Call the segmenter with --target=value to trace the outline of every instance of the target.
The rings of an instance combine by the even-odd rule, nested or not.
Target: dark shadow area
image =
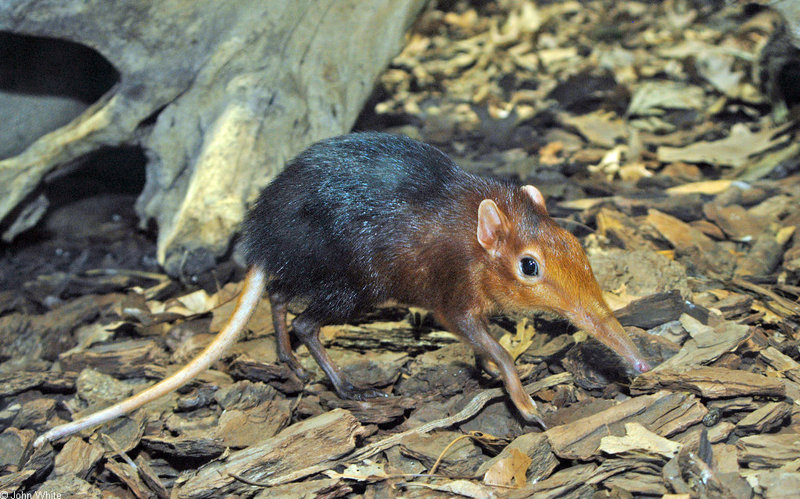
[[[145,167],[147,159],[142,148],[134,146],[122,146],[105,148],[94,152],[48,175],[44,180],[44,192],[50,201],[51,209],[84,198],[104,193],[128,194],[137,195],[142,191],[145,181]]]
[[[110,62],[97,52],[88,47],[70,41],[0,32],[0,91],[21,94],[58,96],[70,98],[89,104],[93,103],[119,81],[119,73]]]
[[[119,82],[120,74],[109,61],[91,48],[72,42],[49,38],[19,35],[0,31],[0,116],[4,117],[0,131],[0,159],[12,157],[21,153],[41,136],[67,125],[110,90]]]
[[[18,236],[12,244],[0,243],[0,289],[19,289],[39,276],[64,273],[66,284],[61,292],[62,296],[80,293],[80,289],[71,289],[76,274],[92,269],[122,269],[155,271],[159,269],[155,259],[155,234],[139,229],[139,220],[133,207],[144,186],[146,157],[141,147],[126,146],[96,151],[46,177],[39,190],[30,199],[43,194],[49,203],[46,213],[34,228]]]

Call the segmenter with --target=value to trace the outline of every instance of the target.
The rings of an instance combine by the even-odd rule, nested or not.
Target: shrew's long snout
[[[598,319],[584,315],[571,318],[576,325],[592,335],[602,343],[608,347],[630,364],[638,374],[649,371],[651,367],[622,326],[613,314],[609,313]]]

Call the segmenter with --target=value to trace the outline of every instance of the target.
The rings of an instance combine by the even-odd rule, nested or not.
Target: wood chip
[[[776,468],[796,460],[800,454],[800,435],[793,433],[791,434],[777,434],[751,435],[740,438],[736,444],[739,454],[739,463],[753,469]]]
[[[303,384],[287,365],[275,363],[267,363],[259,360],[253,359],[245,355],[241,355],[234,360],[230,366],[230,371],[233,376],[253,381],[259,381],[270,384],[279,390],[288,394],[292,394],[300,392],[303,388]]]
[[[60,356],[60,361],[64,369],[72,371],[80,371],[85,368],[90,367],[103,373],[123,377],[142,377],[152,374],[143,367],[155,363],[163,364],[166,356],[165,352],[158,346],[157,342],[147,339],[118,342],[95,346],[89,350],[72,352]]]
[[[636,451],[659,455],[670,458],[677,454],[682,445],[659,436],[647,429],[639,423],[625,423],[625,429],[626,433],[623,437],[611,436],[603,437],[600,442],[599,450],[609,454],[619,454],[630,453]]]
[[[769,346],[759,352],[759,357],[773,369],[790,379],[796,382],[800,382],[800,364],[790,357],[782,353],[773,346]]]
[[[81,438],[77,437],[71,437],[66,443],[55,459],[55,470],[56,474],[61,476],[70,474],[86,478],[105,453],[104,449],[100,446],[87,443]]]
[[[152,496],[152,492],[147,486],[137,473],[136,468],[127,463],[110,460],[105,463],[105,469],[125,484],[130,491],[138,498],[145,499]]]
[[[649,209],[646,221],[655,227],[662,235],[667,240],[680,252],[686,253],[690,253],[695,250],[706,252],[714,251],[714,242],[698,230],[692,227],[683,221],[654,209]]]
[[[586,485],[589,478],[592,477],[599,465],[592,463],[574,466],[557,472],[547,479],[537,482],[529,482],[527,486],[522,489],[510,492],[508,496],[511,499],[526,499],[532,497],[554,499],[560,497],[564,497],[568,494]]]
[[[142,438],[142,444],[143,448],[149,451],[157,452],[169,456],[179,457],[189,455],[199,459],[203,458],[208,459],[218,456],[224,452],[226,448],[218,438],[206,437],[164,437],[146,436]]]
[[[329,338],[324,343],[331,346],[360,351],[371,350],[377,351],[384,350],[407,353],[413,355],[459,341],[453,334],[446,331],[414,328],[409,322],[388,322],[358,325],[348,325],[326,326],[322,332],[323,338]]]
[[[135,460],[139,475],[151,491],[161,499],[166,499],[169,497],[169,493],[167,489],[161,481],[157,474],[149,464],[146,454],[140,454]]]
[[[307,475],[306,469],[326,461],[332,461],[353,450],[357,439],[366,432],[356,419],[345,410],[337,409],[292,425],[280,433],[246,449],[233,452],[223,461],[212,461],[184,480],[176,490],[176,497],[217,497],[228,494],[237,494],[252,490],[252,486],[237,480],[234,475],[270,486],[297,480]]]
[[[8,493],[15,492],[22,488],[24,482],[30,478],[36,472],[33,470],[24,470],[22,471],[9,473],[2,476],[0,476],[0,490],[4,493]]]
[[[535,483],[549,477],[558,465],[559,461],[553,453],[548,439],[546,435],[542,433],[526,433],[516,438],[508,445],[496,456],[483,463],[478,470],[477,474],[482,475],[488,471],[492,466],[500,460],[509,457],[512,450],[520,451],[531,459],[527,474],[529,482]]]
[[[31,389],[37,388],[43,391],[47,391],[66,392],[74,389],[76,379],[79,373],[74,371],[57,373],[51,372],[39,372],[23,371],[19,372],[6,373],[0,376],[0,397],[6,397]]]
[[[417,406],[418,402],[415,397],[401,397],[391,396],[384,398],[375,398],[363,401],[343,400],[331,392],[326,392],[320,395],[320,399],[324,406],[328,408],[339,408],[347,410],[363,424],[383,424],[400,419],[405,415],[408,410]]]
[[[685,370],[712,362],[727,352],[733,351],[746,341],[751,334],[748,326],[729,321],[720,322],[712,326],[703,324],[687,314],[683,314],[680,319],[682,325],[690,334],[693,338],[685,342],[681,350],[674,356],[655,368],[656,371],[665,370]]]
[[[644,393],[650,393],[665,389],[676,391],[687,390],[706,398],[726,398],[749,395],[755,395],[767,397],[780,397],[785,395],[785,389],[780,380],[745,371],[714,367],[702,367],[684,371],[661,369],[645,373],[637,377],[631,386],[631,392],[635,394]]]
[[[545,432],[556,455],[565,459],[579,459],[586,460],[599,454],[599,446],[602,438],[611,435],[620,437],[625,434],[624,424],[628,422],[639,422],[658,435],[667,436],[682,430],[700,421],[707,411],[699,403],[694,396],[686,393],[677,393],[659,392],[654,394],[635,397],[594,415],[564,425],[549,429]]]
[[[243,448],[275,435],[281,430],[288,425],[291,419],[291,408],[292,402],[288,400],[280,400],[276,401],[270,401],[252,408],[244,409],[227,409],[220,415],[218,423],[214,428],[212,436],[222,441],[223,445],[233,448]]]
[[[35,435],[34,430],[21,430],[17,428],[11,427],[5,429],[0,435],[0,468],[7,469],[20,469],[23,465],[26,458]]]
[[[766,433],[774,430],[781,426],[783,422],[789,418],[792,412],[792,406],[785,402],[771,402],[752,412],[736,424],[736,433],[740,435],[746,435],[756,433]]]
[[[684,313],[695,314],[694,310],[686,305],[686,301],[681,296],[679,291],[674,290],[667,292],[655,294],[635,300],[624,307],[614,311],[615,315],[623,326],[634,326],[647,329],[672,321],[676,320]]]
[[[462,433],[450,431],[437,431],[426,434],[411,435],[400,444],[400,450],[402,454],[420,461],[429,471],[447,448],[447,453],[443,455],[437,472],[450,476],[476,476],[479,467],[485,458],[479,447],[469,438],[465,438]],[[451,447],[449,444],[458,439]]]

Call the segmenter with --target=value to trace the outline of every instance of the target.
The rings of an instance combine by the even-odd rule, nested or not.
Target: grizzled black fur
[[[344,321],[364,309],[391,298],[430,308],[434,303],[421,303],[414,290],[416,285],[427,302],[437,281],[457,279],[451,268],[470,265],[465,261],[475,238],[478,202],[498,192],[512,192],[505,183],[472,175],[462,170],[438,148],[402,136],[371,132],[345,135],[316,143],[295,158],[263,191],[244,222],[244,243],[248,264],[264,267],[273,278],[268,287],[270,293],[278,292],[289,298],[302,297],[310,304],[304,315],[314,317],[322,323]],[[419,256],[421,262],[440,261],[443,265],[428,269],[421,282],[409,286],[408,265],[414,265],[414,255]],[[464,190],[474,192],[474,205],[465,216]],[[441,244],[425,244],[435,237],[441,238]],[[441,234],[427,234],[436,226]]]
[[[787,110],[791,111],[795,107],[800,105],[800,48],[792,37],[789,26],[784,22],[779,22],[768,42],[762,49],[758,62],[758,79],[761,91],[770,99],[772,105],[775,106],[781,102],[785,105]]]

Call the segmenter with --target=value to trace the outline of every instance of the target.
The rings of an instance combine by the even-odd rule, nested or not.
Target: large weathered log
[[[67,40],[90,47],[104,56],[119,73],[119,83],[71,122],[37,139],[20,154],[0,161],[0,221],[4,220],[49,172],[103,147],[141,144],[148,158],[146,185],[136,205],[143,224],[153,219],[158,225],[158,260],[173,275],[187,265],[193,270],[201,270],[227,249],[230,237],[245,212],[247,202],[282,167],[285,160],[315,140],[349,130],[372,89],[373,81],[403,44],[405,30],[425,2],[421,0],[381,0],[370,2],[323,0],[278,1],[242,0],[233,2],[168,0],[155,3],[138,0],[122,0],[110,8],[105,2],[93,0],[40,1],[26,0],[0,3],[0,31]]]

